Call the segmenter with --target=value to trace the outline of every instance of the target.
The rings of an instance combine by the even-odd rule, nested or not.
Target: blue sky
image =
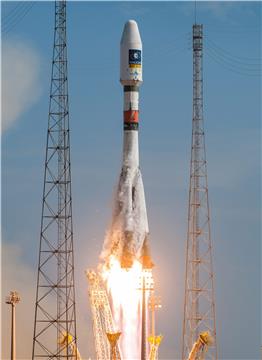
[[[94,350],[91,322],[84,269],[96,266],[106,230],[111,218],[112,193],[119,174],[122,148],[122,90],[119,80],[119,43],[125,21],[133,18],[138,22],[144,49],[144,80],[140,95],[140,158],[146,196],[151,237],[151,246],[155,264],[156,287],[164,305],[157,315],[157,331],[164,335],[160,353],[160,359],[178,359],[181,352],[182,318],[185,264],[185,249],[192,111],[192,68],[191,31],[194,18],[194,4],[189,2],[77,2],[68,2],[68,45],[73,197],[79,349],[84,357],[93,356]],[[216,283],[216,300],[219,359],[258,359],[260,343],[260,286],[260,220],[261,191],[260,187],[261,93],[258,64],[261,53],[261,2],[205,2],[197,4],[197,21],[204,24],[204,107],[212,229]],[[23,358],[30,356],[32,340],[33,310],[39,238],[44,162],[53,35],[54,2],[35,2],[25,15],[11,15],[18,3],[14,2],[2,2],[3,131],[2,138],[2,235],[3,265],[2,297],[14,288],[20,291],[23,299],[18,310],[18,357]],[[7,308],[3,304],[3,330],[9,327]],[[9,347],[3,350],[3,359],[8,355]]]

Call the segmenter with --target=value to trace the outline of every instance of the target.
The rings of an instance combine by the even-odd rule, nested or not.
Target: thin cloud
[[[235,5],[234,2],[226,1],[206,1],[201,8],[201,9],[204,13],[205,11],[208,12],[212,13],[213,15],[219,18],[224,17],[229,13],[234,5]]]
[[[40,79],[40,58],[36,50],[30,46],[18,40],[6,40],[2,42],[2,132],[13,126],[23,113],[29,109],[38,99],[41,91],[39,77]]]
[[[242,5],[237,1],[196,1],[196,16],[206,15],[208,14],[220,20],[224,21],[233,20],[230,18],[228,18],[233,11],[239,10]],[[184,14],[184,15],[192,17],[192,21],[195,13],[195,2],[189,1],[185,3],[181,3],[180,9]]]
[[[120,6],[121,9],[123,14],[129,17],[139,16],[143,16],[147,14],[151,11],[149,7],[147,6],[141,6],[141,4],[132,3],[128,2],[122,2]]]

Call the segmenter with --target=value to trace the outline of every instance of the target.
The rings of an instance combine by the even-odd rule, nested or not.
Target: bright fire
[[[108,295],[110,299],[112,313],[114,321],[115,330],[121,332],[119,343],[121,354],[121,358],[132,360],[141,359],[141,344],[142,322],[142,311],[141,307],[142,303],[142,279],[145,275],[141,263],[135,260],[132,267],[129,269],[122,269],[117,258],[111,255],[109,262],[109,266],[104,266],[102,270],[102,277],[106,284]],[[148,330],[148,315],[146,309],[146,318],[145,322]],[[149,291],[146,291],[146,308],[147,310],[148,295]]]

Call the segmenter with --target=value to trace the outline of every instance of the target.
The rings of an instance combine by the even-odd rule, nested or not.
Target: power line
[[[3,22],[2,31],[2,33],[6,35],[7,34],[19,23],[23,20],[23,19],[29,12],[36,3],[37,2],[33,1],[31,2],[26,4],[26,6],[18,8],[15,9],[17,10],[16,13],[14,8],[13,16]]]
[[[243,71],[252,74],[260,74],[260,69],[258,68],[254,68],[242,65],[239,64],[228,60],[229,59],[225,58],[218,53],[214,51],[210,47],[206,47],[206,48],[209,53],[210,54],[219,60],[227,65],[240,71]]]
[[[243,33],[250,33],[252,32],[261,33],[261,27],[260,25],[248,26],[249,25],[241,26],[242,25],[236,26],[225,26],[227,25],[219,26],[215,26],[212,24],[206,24],[208,34],[209,33],[217,33],[227,35],[241,35],[241,37]]]
[[[19,2],[18,5],[17,5],[11,9],[8,14],[4,16],[3,22],[9,21],[11,19],[16,15],[16,13],[20,11],[23,7],[27,5],[26,2]]]
[[[208,38],[206,40],[209,45],[214,48],[219,52],[230,58],[235,59],[237,59],[234,61],[237,61],[252,65],[261,65],[261,58],[254,58],[244,57],[236,55],[234,55],[227,50],[224,49],[218,46],[215,42]],[[260,61],[257,63],[255,62]]]
[[[211,53],[211,54],[220,59],[224,62],[232,66],[240,69],[241,70],[245,70],[251,72],[260,72],[261,68],[259,65],[253,66],[246,63],[236,61],[236,60],[226,57],[222,54],[218,52],[213,48],[208,45],[206,47]]]
[[[235,67],[230,66],[224,62],[222,61],[211,53],[210,52],[207,47],[206,52],[207,56],[211,58],[213,60],[218,64],[225,68],[226,69],[237,74],[245,76],[255,77],[259,77],[261,75],[259,74],[249,73],[242,70],[242,71],[238,69]]]
[[[28,4],[22,9],[21,7],[20,11],[15,14],[13,18],[5,23],[4,22],[3,29],[3,33],[7,33],[6,34],[12,30],[28,13],[35,4],[35,2],[31,2]]]

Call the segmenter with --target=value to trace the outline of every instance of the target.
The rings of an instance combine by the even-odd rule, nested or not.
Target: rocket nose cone
[[[126,43],[141,43],[141,39],[137,23],[133,20],[128,20],[125,24],[121,40],[121,44]]]

